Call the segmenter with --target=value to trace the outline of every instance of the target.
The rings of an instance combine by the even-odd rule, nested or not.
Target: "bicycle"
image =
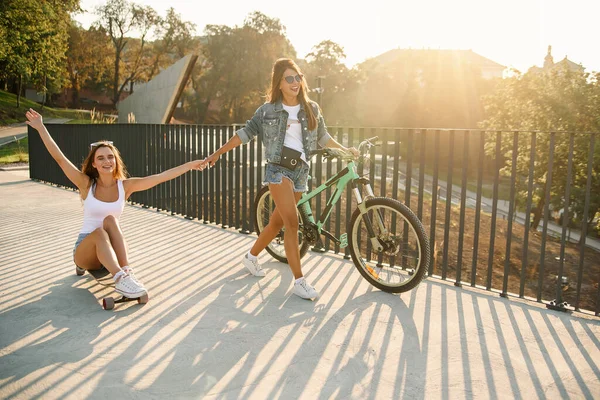
[[[314,245],[322,234],[343,248],[349,246],[351,256],[354,264],[362,276],[370,283],[381,290],[391,293],[401,293],[412,289],[420,283],[429,267],[430,259],[430,245],[422,223],[411,210],[399,201],[391,198],[375,196],[369,180],[357,174],[357,161],[359,167],[370,159],[367,155],[378,137],[363,140],[358,147],[359,157],[336,149],[325,149],[312,152],[310,157],[319,154],[326,158],[336,158],[347,163],[341,171],[313,190],[303,194],[297,205],[299,221],[298,241],[301,258],[306,254],[310,246]],[[338,238],[323,228],[333,208],[340,198],[348,184],[352,185],[352,191],[357,204],[345,232]],[[258,234],[263,230],[275,208],[267,185],[258,192],[254,206],[255,228]],[[309,201],[324,191],[335,186],[334,190],[328,200],[317,222],[313,216]],[[265,249],[278,261],[287,263],[283,242],[284,227]],[[366,197],[362,197],[361,187],[365,189]]]

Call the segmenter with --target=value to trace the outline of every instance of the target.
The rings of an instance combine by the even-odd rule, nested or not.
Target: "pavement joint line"
[[[0,166],[0,171],[20,171],[29,170],[29,166],[28,165],[26,166],[20,166],[14,167]]]

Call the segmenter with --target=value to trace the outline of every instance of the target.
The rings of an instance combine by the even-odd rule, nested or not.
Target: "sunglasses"
[[[297,82],[301,82],[303,77],[303,75],[302,74],[298,74],[294,76],[288,76],[284,77],[285,81],[289,84],[295,83],[294,82],[295,79],[296,81]]]
[[[90,144],[90,150],[91,150],[95,147],[102,145],[113,145],[113,142],[111,141],[98,141],[100,142],[95,142]]]

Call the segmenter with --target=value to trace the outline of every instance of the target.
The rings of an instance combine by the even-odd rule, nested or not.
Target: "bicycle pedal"
[[[340,248],[344,248],[348,246],[348,244],[347,233],[343,233],[340,237],[340,245],[339,243]]]

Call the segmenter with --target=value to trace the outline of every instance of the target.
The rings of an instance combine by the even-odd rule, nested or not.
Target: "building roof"
[[[569,69],[574,70],[582,70],[585,68],[584,67],[568,59],[566,55],[565,58],[562,60],[556,63],[555,62],[555,66],[562,65],[566,65]]]
[[[566,55],[561,61],[554,63],[553,58],[551,52],[553,46],[548,46],[548,50],[544,63],[543,67],[533,66],[528,69],[528,72],[539,73],[543,71],[547,71],[552,70],[558,68],[565,67],[572,71],[583,71],[585,68],[580,64],[578,64],[568,59]]]
[[[403,59],[415,56],[427,56],[431,57],[438,56],[453,56],[460,60],[477,66],[481,68],[491,68],[503,70],[507,67],[498,63],[470,50],[435,49],[401,49],[399,48],[388,51],[366,61],[365,63],[377,62],[383,64],[391,63],[400,59]]]

